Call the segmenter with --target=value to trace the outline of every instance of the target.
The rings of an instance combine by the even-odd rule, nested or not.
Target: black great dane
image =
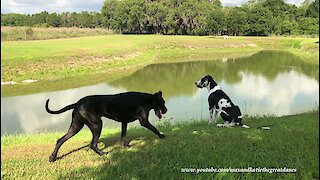
[[[51,162],[55,161],[59,149],[63,143],[76,134],[82,129],[84,125],[87,125],[91,131],[93,135],[92,141],[90,145],[90,148],[100,155],[106,154],[109,152],[103,152],[96,146],[101,133],[102,127],[102,123],[101,116],[106,117],[122,123],[122,128],[121,141],[124,147],[129,147],[128,143],[125,142],[125,138],[127,129],[127,124],[138,119],[141,125],[151,130],[161,138],[166,136],[162,134],[148,121],[149,112],[152,108],[154,111],[156,116],[161,119],[163,114],[167,112],[164,99],[162,97],[162,93],[160,90],[159,92],[152,94],[137,92],[129,92],[112,95],[100,95],[86,96],[75,103],[67,106],[57,111],[50,110],[48,106],[49,99],[46,101],[45,108],[48,113],[55,114],[59,114],[69,110],[73,109],[72,116],[72,122],[67,133],[57,141],[55,148],[52,154],[50,155],[49,160]]]

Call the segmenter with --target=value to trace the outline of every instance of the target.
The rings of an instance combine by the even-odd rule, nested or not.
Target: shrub
[[[33,31],[31,27],[29,27],[25,29],[25,32],[27,36],[32,36],[33,35]]]
[[[1,32],[1,40],[5,39],[6,41],[8,34],[7,33]]]

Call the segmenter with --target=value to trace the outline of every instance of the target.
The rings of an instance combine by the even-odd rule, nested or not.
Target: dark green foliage
[[[319,35],[319,0],[312,2],[309,0],[305,0],[300,7],[288,4],[281,0],[267,0],[249,1],[240,7],[222,7],[220,0],[116,0],[106,0],[103,5],[100,13],[84,11],[80,13],[72,13],[68,12],[60,14],[54,13],[50,14],[45,11],[31,15],[24,15],[11,13],[7,14],[1,14],[1,26],[23,26],[46,27],[73,27],[90,28],[103,27],[111,29],[119,33],[139,33],[194,35],[221,35],[225,34],[232,35],[250,35],[261,36],[274,34],[275,35]]]
[[[306,12],[306,16],[314,18],[319,18],[319,0],[315,0],[315,1],[311,3]]]

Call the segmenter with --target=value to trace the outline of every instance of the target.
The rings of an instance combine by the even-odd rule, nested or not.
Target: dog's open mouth
[[[155,110],[155,114],[160,120],[162,117],[162,111],[160,110]]]

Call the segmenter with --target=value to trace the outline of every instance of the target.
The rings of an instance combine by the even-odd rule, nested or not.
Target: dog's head
[[[160,91],[156,93],[153,96],[153,108],[155,112],[155,115],[160,119],[162,118],[162,114],[165,114],[167,112],[167,108],[166,108],[164,99],[162,97],[162,92]]]
[[[195,84],[198,88],[202,88],[206,87],[205,88],[209,87],[209,85],[213,86],[213,87],[217,85],[217,84],[210,75],[205,75],[207,76],[203,76],[199,81],[195,82]]]

